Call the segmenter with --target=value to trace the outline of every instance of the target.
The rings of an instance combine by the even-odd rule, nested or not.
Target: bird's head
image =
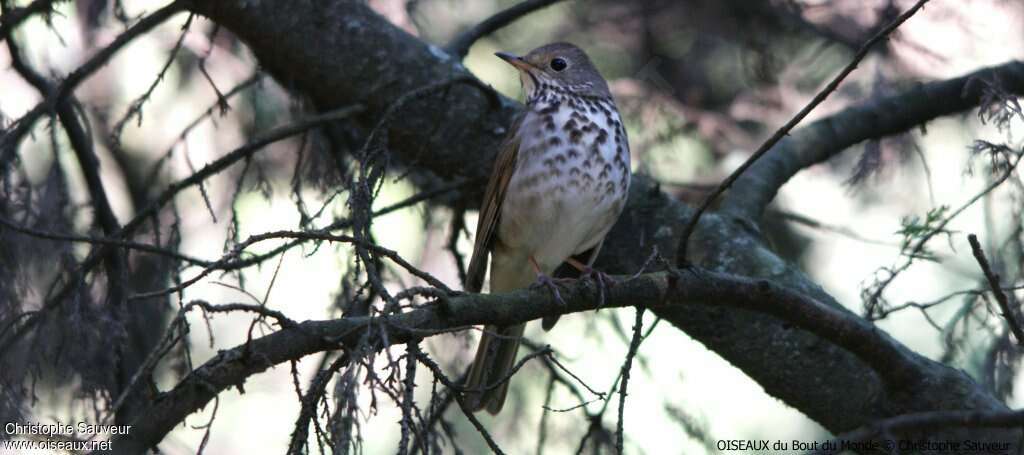
[[[520,56],[500,51],[496,55],[518,69],[525,94],[529,101],[549,87],[559,88],[575,94],[602,97],[611,97],[607,84],[584,52],[573,44],[559,42],[545,45],[534,49],[524,56]]]

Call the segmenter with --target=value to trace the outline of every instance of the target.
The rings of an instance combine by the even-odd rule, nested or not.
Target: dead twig
[[[1011,307],[1007,296],[1000,284],[1000,278],[998,274],[993,271],[975,234],[968,234],[968,240],[972,248],[972,252],[978,263],[990,286],[1002,313],[1002,315],[1017,340],[1018,345],[1024,346],[1024,331],[1016,317],[1016,314]]]

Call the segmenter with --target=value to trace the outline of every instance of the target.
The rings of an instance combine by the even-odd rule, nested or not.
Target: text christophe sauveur
[[[74,424],[56,423],[30,423],[8,422],[3,425],[4,438],[0,443],[0,449],[9,450],[46,450],[79,451],[109,450],[113,447],[109,437],[117,435],[128,435],[131,431],[131,425],[101,425],[79,422]]]

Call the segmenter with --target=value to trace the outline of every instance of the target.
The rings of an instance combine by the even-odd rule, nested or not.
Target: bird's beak
[[[504,52],[498,52],[494,54],[500,58],[504,60],[511,65],[523,71],[527,71],[533,67],[525,60],[521,57],[510,53]]]

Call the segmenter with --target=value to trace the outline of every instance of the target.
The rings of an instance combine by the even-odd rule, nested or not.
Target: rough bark
[[[246,379],[275,365],[321,351],[339,349],[349,353],[377,350],[474,325],[487,324],[506,326],[546,317],[596,309],[599,305],[604,309],[641,305],[663,314],[703,312],[711,308],[736,311],[747,309],[774,316],[826,338],[881,374],[888,383],[920,383],[923,371],[919,366],[920,358],[860,317],[765,279],[754,279],[704,270],[692,270],[684,272],[655,272],[633,277],[619,276],[616,285],[606,290],[603,305],[597,297],[598,291],[590,281],[579,281],[562,293],[563,303],[558,303],[547,289],[521,290],[503,294],[463,294],[402,314],[379,317],[355,317],[298,323],[284,319],[277,319],[280,330],[220,353],[192,372],[174,388],[156,399],[141,419],[134,422],[131,433],[117,439],[115,448],[118,453],[135,453],[155,444],[188,415],[205,406],[216,394],[230,387],[243,387]]]

